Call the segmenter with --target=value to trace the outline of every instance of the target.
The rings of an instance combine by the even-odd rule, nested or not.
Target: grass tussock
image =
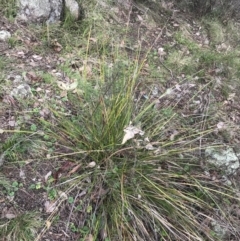
[[[23,213],[25,214],[21,214],[14,218],[9,220],[8,221],[4,220],[0,222],[0,237],[4,237],[4,240],[8,241],[13,240],[19,240],[26,241],[33,240],[36,235],[37,231],[41,225],[41,221],[38,217],[36,213]]]
[[[204,145],[199,148],[198,139],[210,134],[213,130],[199,130],[188,128],[182,128],[176,138],[166,139],[167,132],[171,130],[178,121],[179,117],[173,108],[166,114],[158,110],[153,101],[136,99],[136,91],[138,87],[137,78],[143,65],[137,61],[129,65],[116,61],[110,69],[102,61],[101,68],[100,81],[95,83],[94,88],[89,86],[79,94],[68,94],[71,105],[71,114],[67,117],[56,110],[52,109],[55,117],[55,124],[43,122],[47,128],[45,134],[56,140],[56,154],[53,158],[66,156],[83,167],[81,172],[72,179],[65,180],[59,185],[64,187],[66,193],[70,194],[75,189],[85,187],[86,193],[82,200],[84,212],[88,213],[85,220],[88,230],[86,237],[91,234],[95,240],[217,240],[213,232],[206,232],[207,226],[203,224],[206,220],[211,221],[211,214],[216,207],[221,211],[221,203],[218,202],[220,197],[232,198],[231,189],[225,187],[219,188],[218,184],[209,181],[207,177],[199,174],[197,170],[201,170],[199,160],[194,156]],[[134,129],[138,132],[123,144],[122,141],[127,132],[127,128]],[[122,71],[115,77],[114,70],[115,66]],[[118,53],[116,59],[121,59]],[[87,178],[89,183],[85,184]]]

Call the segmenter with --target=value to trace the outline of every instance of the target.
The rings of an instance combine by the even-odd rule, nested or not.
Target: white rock
[[[65,5],[68,10],[69,8],[69,10],[71,14],[76,20],[80,18],[80,11],[79,4],[74,0],[65,0]]]
[[[3,30],[1,31],[0,32],[0,41],[7,41],[11,36],[10,32]]]

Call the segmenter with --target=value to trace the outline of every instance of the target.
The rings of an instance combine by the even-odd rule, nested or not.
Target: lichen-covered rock
[[[21,84],[15,88],[11,91],[10,95],[16,98],[22,98],[20,99],[25,98],[33,96],[32,95],[31,89],[29,85],[25,83],[23,84]]]
[[[65,6],[73,17],[76,20],[80,18],[80,11],[79,4],[74,0],[64,0],[66,1],[60,0],[19,0],[18,3],[18,10],[17,19],[29,22],[38,23],[45,23],[43,22],[52,23],[57,22],[61,20],[62,15],[64,8],[64,4],[65,2]]]
[[[221,239],[219,240],[224,240],[229,233],[229,230],[225,227],[215,220],[214,220],[210,222],[212,223],[211,224],[213,228],[214,234],[219,238]]]
[[[10,92],[10,96],[17,98],[23,99],[24,98],[28,98],[32,97],[32,94],[31,87],[24,81],[22,76],[20,75],[9,74],[11,75],[7,76],[7,81],[8,79],[9,85],[11,83],[12,90]]]
[[[18,9],[19,7],[17,18],[21,20],[37,23],[41,23],[47,21],[51,22],[55,22],[60,20],[63,4],[62,0],[19,0],[18,5]]]
[[[215,165],[215,166],[220,168],[228,175],[236,173],[236,170],[240,167],[239,160],[237,155],[234,151],[233,148],[229,147],[226,150],[222,149],[217,149],[213,147],[207,147],[205,151],[206,161],[211,164]]]
[[[10,32],[9,32],[5,30],[1,30],[0,33],[0,41],[7,41],[11,36]]]

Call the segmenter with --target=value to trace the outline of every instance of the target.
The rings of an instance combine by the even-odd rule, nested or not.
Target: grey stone
[[[51,23],[60,22],[64,7],[64,2],[66,7],[66,9],[67,7],[74,18],[76,20],[80,18],[80,11],[79,4],[74,0],[64,0],[66,1],[60,0],[19,0],[18,3],[18,10],[17,19],[29,22],[38,23],[45,23],[43,22]]]
[[[8,40],[11,36],[10,32],[9,32],[5,30],[1,30],[0,33],[0,41],[4,41],[4,42]]]
[[[18,9],[19,7],[17,18],[21,20],[39,23],[47,21],[51,22],[55,22],[60,20],[63,4],[62,0],[50,0],[52,1],[46,0],[19,0],[18,5]]]
[[[65,0],[65,5],[68,10],[69,8],[69,10],[71,14],[76,20],[80,18],[80,8],[78,4],[75,0]]]
[[[32,95],[31,89],[29,85],[24,83],[25,84],[21,84],[15,88],[11,91],[10,95],[17,98],[22,98],[31,97]]]
[[[240,166],[238,157],[234,151],[233,148],[229,147],[228,146],[226,150],[221,149],[217,149],[213,147],[207,147],[205,151],[206,161],[211,164],[215,165],[217,167],[221,168],[227,175],[234,174],[236,171]]]
[[[228,233],[228,229],[223,227],[222,225],[215,220],[214,219],[211,223],[212,227],[213,227],[213,231],[214,231],[216,236],[222,240],[225,238]]]

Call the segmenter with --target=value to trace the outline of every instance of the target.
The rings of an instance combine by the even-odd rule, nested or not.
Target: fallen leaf
[[[218,130],[219,129],[223,129],[224,127],[224,122],[219,122],[217,125]]]
[[[60,197],[64,200],[68,199],[68,197],[66,193],[61,191],[58,192],[58,193]]]
[[[79,72],[84,72],[88,75],[86,76],[91,76],[92,74],[92,70],[91,66],[87,65],[85,65],[81,66],[79,69],[78,67]]]
[[[140,129],[131,125],[130,125],[124,129],[125,134],[124,136],[121,144],[123,144],[127,142],[129,140],[133,138],[134,138],[135,135],[138,134],[142,136],[143,134],[144,136],[144,132]]]
[[[88,168],[92,168],[96,166],[96,162],[92,161],[94,162],[90,162],[87,166]]]
[[[178,84],[176,84],[175,88],[179,91],[181,92],[182,90],[181,91],[181,86]]]
[[[135,134],[131,131],[124,131],[126,134],[124,136],[121,144],[124,144],[129,140],[133,138],[134,138]]]
[[[46,222],[46,226],[48,230],[50,228],[52,223],[51,222],[47,220]]]
[[[62,46],[57,40],[56,38],[53,42],[52,46],[53,48],[56,52],[60,52],[61,51],[63,47]]]
[[[1,219],[2,218],[13,219],[17,216],[15,211],[13,207],[7,208],[6,206],[2,211]]]
[[[68,96],[67,92],[68,91],[64,90],[60,92],[60,97],[62,97],[63,98]]]
[[[52,213],[56,208],[56,202],[52,201],[53,202],[47,201],[44,203],[45,211],[47,213]]]
[[[153,144],[148,143],[150,144],[148,144],[144,147],[148,150],[154,150],[155,148],[151,145]]]
[[[125,46],[125,41],[123,39],[120,44],[120,47],[124,48]]]
[[[149,142],[150,142],[149,138],[147,136],[146,138],[145,136],[144,141]]]
[[[16,215],[11,213],[8,213],[4,216],[8,219],[12,219],[16,217]]]
[[[21,169],[20,168],[20,173],[19,174],[20,178],[25,179],[26,177],[25,172]]]
[[[60,89],[70,91],[76,89],[76,88],[78,85],[78,81],[76,81],[72,83],[65,83],[61,81],[57,81],[57,84]]]
[[[176,130],[174,130],[170,137],[170,140],[173,141],[176,135],[180,133]]]
[[[95,38],[91,38],[93,37],[89,38],[89,40],[95,43],[97,42],[97,39]]]
[[[36,61],[42,60],[43,57],[42,57],[38,55],[33,55],[32,58]]]
[[[81,166],[81,164],[78,164],[78,165],[74,167],[71,171],[68,172],[68,176],[69,176],[74,173],[78,171]]]
[[[81,192],[78,196],[79,197],[81,197],[87,194],[87,192],[85,190]]]
[[[45,175],[44,180],[45,178],[45,182],[47,182],[48,178],[52,175],[52,171],[50,171]]]
[[[138,20],[141,22],[143,21],[143,18],[139,15],[137,15]]]
[[[158,53],[160,57],[163,56],[167,55],[165,54],[167,53],[163,50],[165,49],[161,47],[159,48],[158,49]]]
[[[91,234],[89,234],[85,239],[84,241],[93,241],[94,239],[93,240],[93,235]]]
[[[23,51],[19,51],[18,53],[17,51],[17,55],[20,57],[24,57],[25,53]]]
[[[37,87],[36,91],[39,92],[43,90],[39,87]]]
[[[50,114],[50,110],[46,108],[43,108],[43,109],[39,111],[39,113],[42,117],[46,117]]]
[[[57,183],[60,176],[61,175],[64,173],[68,172],[70,169],[71,168],[75,165],[73,162],[67,161],[62,164],[62,165],[57,171],[53,173],[54,183]]]
[[[26,77],[33,82],[39,81],[43,79],[39,76],[37,76],[35,72],[31,71],[26,73]]]

